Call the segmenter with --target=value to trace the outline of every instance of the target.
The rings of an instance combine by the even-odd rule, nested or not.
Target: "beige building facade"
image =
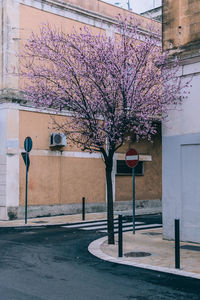
[[[13,70],[19,68],[19,59],[17,55],[32,31],[37,32],[42,23],[48,23],[60,27],[68,33],[74,28],[79,28],[86,25],[91,27],[94,32],[104,30],[108,36],[114,34],[115,16],[120,13],[128,15],[127,11],[97,0],[67,0],[63,1],[57,0],[1,0],[0,5],[2,20],[1,24],[0,79],[1,96],[0,101],[0,220],[24,218],[25,192],[25,166],[21,154],[24,150],[24,141],[27,136],[32,137],[33,147],[30,153],[30,161],[28,195],[28,217],[63,214],[68,214],[80,212],[82,196],[86,198],[87,211],[96,211],[105,210],[106,202],[105,166],[100,153],[92,153],[82,152],[68,142],[61,150],[49,148],[49,136],[54,130],[53,117],[60,119],[70,117],[69,113],[55,114],[54,110],[40,109],[36,108],[26,101],[20,91],[21,82],[18,76],[13,75]],[[126,145],[116,153],[113,172],[113,184],[115,208],[120,209],[130,207],[132,196],[132,183],[131,174],[124,173],[123,166],[126,151],[131,147],[135,147],[140,155],[140,169],[136,181],[136,197],[138,206],[159,206],[161,199],[161,141],[160,134],[154,137],[153,144],[144,141],[136,144],[130,143]],[[141,34],[147,33],[146,26],[151,20],[136,15],[141,21]]]

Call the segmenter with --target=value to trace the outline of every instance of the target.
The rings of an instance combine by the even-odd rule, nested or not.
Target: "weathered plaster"
[[[16,109],[7,109],[4,105],[0,105],[0,158],[0,219],[7,219],[7,206],[15,206],[19,205],[19,152],[15,150],[15,153],[11,153],[14,148],[16,150],[19,145],[19,111]]]
[[[5,217],[5,208],[4,208],[6,204],[6,171],[7,166],[6,155],[6,128],[7,128],[6,124],[7,111],[0,106],[0,220],[1,218],[1,217]]]
[[[19,5],[18,1],[14,0],[3,0],[1,3],[1,16],[2,20],[1,27],[1,89],[18,89],[18,77],[13,74],[14,70],[18,67],[18,58],[16,55],[19,50]]]
[[[176,0],[178,1],[170,0],[163,0],[163,45],[165,50],[168,49],[172,54],[177,51],[183,53],[183,54],[197,52],[200,47],[200,0],[191,1],[189,0]]]

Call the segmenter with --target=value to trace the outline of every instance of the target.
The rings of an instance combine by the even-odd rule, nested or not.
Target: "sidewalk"
[[[22,220],[4,221],[0,221],[0,228],[3,227],[19,227],[23,226],[27,227],[32,226],[41,226],[54,225],[58,225],[70,223],[83,222],[82,219],[82,214],[75,214],[71,215],[63,215],[57,216],[41,217],[28,219],[26,225],[24,219]],[[89,221],[106,219],[107,217],[106,213],[104,212],[102,213],[87,213],[85,216],[85,222]]]
[[[70,215],[66,215],[52,216],[43,217],[31,218],[27,220],[27,224],[26,225],[24,219],[8,221],[0,221],[0,228],[3,227],[14,227],[23,226],[30,227],[28,226],[57,225],[71,223],[82,222],[82,214],[74,214]],[[105,212],[100,212],[96,213],[86,213],[85,216],[85,222],[90,221],[95,221],[105,219],[107,219],[107,213]],[[160,207],[156,208],[142,209],[143,208],[136,209],[136,215],[138,215],[155,214],[160,213]],[[128,210],[126,211],[115,211],[114,213],[114,217],[117,217],[120,213],[124,215],[132,215],[132,210]]]
[[[118,258],[118,235],[115,235],[115,245],[107,245],[107,237],[102,238],[91,243],[88,249],[90,253],[104,260],[121,264],[125,264],[127,265],[169,273],[200,279],[200,244],[181,242],[181,247],[180,251],[181,263],[180,261],[181,269],[179,270],[174,268],[175,262],[174,263],[175,257],[174,241],[162,240],[162,229],[137,230],[135,235],[131,232],[127,232],[123,233],[123,252],[124,254],[122,258]],[[151,254],[148,256],[140,257],[143,253],[141,252]],[[129,258],[125,256],[129,254]],[[133,257],[131,256],[138,256],[139,257]]]

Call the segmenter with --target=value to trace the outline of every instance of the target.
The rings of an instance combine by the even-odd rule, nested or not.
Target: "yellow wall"
[[[20,137],[19,135],[20,143],[20,148],[24,148],[24,140],[27,136],[31,136],[31,137],[33,141],[33,149],[37,150],[46,149],[44,150],[49,150],[49,136],[52,131],[54,132],[53,127],[54,126],[52,118],[56,118],[56,121],[60,119],[63,119],[63,117],[56,116],[44,113],[43,114],[35,112],[24,111],[20,111]]]
[[[143,27],[145,27],[152,23],[156,26],[160,27],[160,24],[157,22],[144,17],[139,15],[135,13],[129,12],[128,10],[120,8],[111,4],[105,3],[104,1],[96,0],[63,0],[67,3],[73,4],[74,5],[91,11],[96,12],[103,15],[113,18],[115,18],[117,15],[122,14],[127,16],[130,15],[134,16],[134,18],[140,21]]]
[[[55,26],[58,28],[62,28],[63,31],[67,33],[71,33],[74,28],[78,30],[79,29],[84,26],[86,25],[82,23],[78,21],[77,21],[51,13],[47,12],[31,7],[24,5],[20,5],[20,31],[21,47],[23,47],[23,44],[30,35],[32,31],[35,33],[39,31],[40,26],[47,23],[52,24],[50,25]],[[90,29],[92,29],[94,33],[96,33],[101,29],[87,25]],[[30,23],[30,19],[31,17],[31,21]]]
[[[93,203],[105,201],[105,169],[103,160],[96,158],[75,158],[67,157],[58,152],[49,149],[49,138],[51,123],[51,117],[49,114],[24,111],[20,111],[19,118],[19,130],[20,148],[24,149],[24,139],[29,135],[33,141],[33,147],[30,156],[31,164],[29,174],[29,204],[32,205],[80,203],[82,195],[86,197],[88,202],[93,202]],[[20,205],[24,205],[25,173],[25,167],[22,158],[20,158]],[[70,151],[78,150],[68,145],[61,150]],[[64,118],[61,116],[57,116],[57,119]]]
[[[49,114],[26,111],[20,111],[19,118],[19,126],[20,148],[23,149],[25,136],[31,136],[33,143],[33,149],[30,156],[31,164],[29,174],[29,205],[80,203],[82,196],[86,196],[86,201],[91,203],[104,202],[106,190],[105,185],[105,167],[102,159],[76,158],[72,158],[61,155],[55,156],[55,152],[49,150],[49,136],[51,132],[56,132],[53,129],[53,122]],[[136,178],[136,199],[161,199],[161,145],[160,138],[156,138],[154,145],[144,142],[134,146],[138,150],[140,154],[148,154],[153,156],[153,162],[145,162],[145,175]],[[20,48],[22,49],[24,43],[27,39],[32,31],[38,32],[40,25],[47,22],[61,28],[66,32],[71,32],[74,26],[77,29],[86,24],[24,5],[20,5]],[[95,12],[109,16],[113,18],[120,12],[127,14],[129,12],[97,0],[65,0],[65,2],[73,4]],[[132,197],[132,180],[130,176],[116,176],[116,200],[130,200]],[[20,157],[20,205],[24,205],[25,166]],[[63,151],[81,151],[75,146],[68,143]],[[141,25],[144,27],[153,22],[143,17],[137,16],[142,21]],[[127,145],[118,152],[125,152],[130,145]],[[96,33],[100,30],[99,28],[91,27]],[[58,121],[64,118],[60,116],[54,116]],[[160,24],[153,21],[159,28]]]
[[[71,33],[75,27],[76,31],[85,26],[83,23],[67,18],[51,13],[46,12],[35,8],[24,5],[20,5],[20,45],[19,47],[21,52],[27,40],[30,36],[32,32],[37,33],[39,32],[41,26],[45,24],[50,24],[53,28],[53,26],[57,26],[55,27],[63,30],[62,31],[66,33]],[[103,31],[105,30],[90,26],[87,25],[94,33],[96,33],[100,31],[105,32]],[[19,83],[19,87],[22,88],[24,84],[25,80],[24,78],[20,78]]]
[[[105,168],[103,160],[99,158],[88,158],[66,157],[68,151],[74,151],[77,153],[83,153],[76,148],[71,147],[67,140],[67,146],[66,146],[62,155],[58,154],[54,151],[49,149],[49,135],[51,131],[51,115],[45,113],[41,113],[25,111],[20,111],[19,118],[19,125],[20,148],[23,149],[25,136],[31,136],[33,143],[33,148],[30,154],[31,164],[29,174],[29,204],[34,205],[80,203],[83,195],[87,198],[87,202],[96,203],[105,201],[106,188],[105,187]],[[128,143],[118,151],[123,154],[130,148],[136,148],[139,154],[152,155],[152,162],[144,162],[144,176],[136,176],[136,199],[161,199],[161,135],[154,137],[153,144],[145,141],[134,144]],[[132,176],[116,176],[116,201],[132,200]],[[20,157],[20,205],[24,205],[25,175],[25,165]],[[57,120],[64,118],[61,116],[56,116]]]
[[[31,161],[29,173],[29,186],[28,193],[29,205],[37,205],[74,204],[81,203],[82,196],[86,197],[87,203],[96,203],[105,201],[105,185],[104,164],[101,159],[75,158],[63,157],[41,156],[35,156],[30,154],[30,161]],[[20,158],[20,205],[24,205],[25,177],[25,169],[24,162]]]
[[[47,23],[51,24],[52,26],[56,25],[56,27],[61,28],[64,32],[68,33],[72,32],[73,28],[78,29],[86,25],[79,21],[76,21],[72,19],[64,17],[51,13],[46,12],[35,8],[24,5],[20,5],[20,33],[21,47],[23,47],[23,44],[29,36],[31,32],[38,32],[39,28],[42,24]],[[90,0],[86,1],[78,0],[65,0],[67,3],[78,4],[78,6],[82,7],[95,12],[99,12],[100,14],[109,16],[113,18],[116,18],[118,14],[124,14],[122,15],[131,14],[126,10],[124,10],[117,7],[100,1],[96,4],[97,0]],[[135,18],[137,20],[141,23],[140,27],[149,29],[147,28],[154,26],[156,30],[161,28],[160,23],[151,20],[136,14],[131,13]],[[99,30],[104,30],[97,27],[87,25],[91,30],[95,33],[99,32]]]

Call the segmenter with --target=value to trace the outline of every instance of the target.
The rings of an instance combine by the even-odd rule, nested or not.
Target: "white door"
[[[181,200],[182,206],[181,229],[181,238],[187,241],[200,242],[200,145],[181,145],[181,168],[182,190],[182,202]]]

